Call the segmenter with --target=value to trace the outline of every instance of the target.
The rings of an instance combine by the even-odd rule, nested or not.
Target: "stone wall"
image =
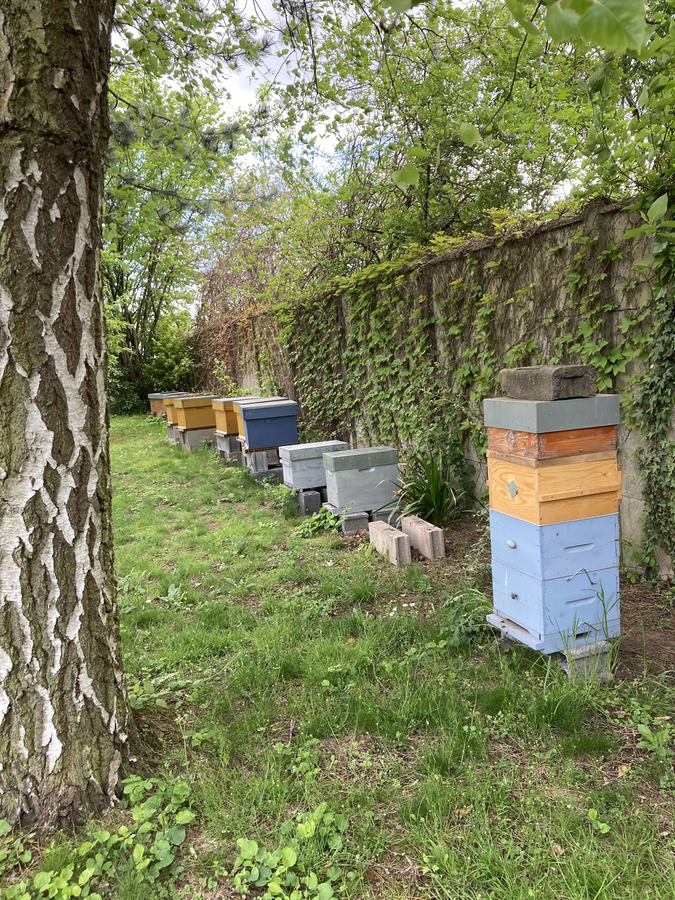
[[[629,423],[632,378],[644,371],[653,277],[650,240],[643,236],[625,242],[622,236],[640,220],[639,213],[597,200],[580,215],[545,223],[523,234],[477,239],[398,268],[380,266],[356,284],[352,281],[337,289],[302,298],[280,310],[259,312],[239,322],[236,372],[240,386],[268,385],[299,402],[307,439],[340,437],[359,445],[391,441],[403,447],[422,442],[425,418],[439,422],[438,404],[461,402],[467,456],[475,462],[477,488],[485,482],[484,439],[480,423],[483,396],[497,395],[496,376],[502,366],[532,365],[552,362],[591,362],[595,352],[609,379],[603,390],[622,392],[627,414],[619,434],[619,459],[623,469],[622,537],[628,545],[640,546],[644,507],[634,454],[642,436]],[[447,428],[458,426],[457,410]],[[662,570],[668,572],[670,561],[661,559]]]

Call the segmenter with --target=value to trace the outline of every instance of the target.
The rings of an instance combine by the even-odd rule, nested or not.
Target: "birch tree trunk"
[[[105,323],[101,289],[100,256],[103,168],[107,137],[107,83],[114,0],[0,0],[0,815],[11,821],[42,824],[75,821],[112,803],[127,744],[128,711],[121,663],[113,565],[106,381]]]

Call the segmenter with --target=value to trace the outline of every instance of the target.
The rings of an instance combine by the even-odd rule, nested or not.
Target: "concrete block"
[[[321,497],[318,491],[312,490],[304,490],[299,492],[298,497],[299,510],[301,515],[312,515],[319,512],[321,508]]]
[[[168,441],[170,445],[175,444],[179,442],[177,429],[175,425],[171,423],[167,423],[167,429]]]
[[[407,535],[385,522],[371,522],[368,527],[371,542],[379,553],[386,554],[391,564],[398,567],[402,567],[411,563],[410,540]]]
[[[619,395],[598,394],[591,398],[550,401],[520,400],[505,398],[493,398],[484,400],[484,424],[489,427],[536,433],[544,433],[613,425],[618,425],[620,421]]]
[[[215,446],[215,429],[211,427],[201,428],[185,430],[178,429],[178,434],[180,443],[183,450],[187,452],[195,452],[202,448],[203,445]]]
[[[344,514],[343,522],[341,527],[341,531],[346,534],[350,534],[367,529],[369,527],[368,516],[366,512],[349,512]]]
[[[242,463],[242,449],[241,445],[237,440],[235,436],[227,436],[216,433],[216,444],[219,455],[222,459]]]
[[[251,474],[265,473],[269,470],[268,451],[243,451],[243,461],[245,466],[250,470]]]
[[[389,506],[384,508],[376,510],[370,513],[369,518],[369,522],[384,522],[399,528],[400,518],[400,514],[396,506]]]
[[[410,545],[420,552],[423,556],[429,559],[437,559],[445,557],[444,535],[442,529],[416,516],[404,516],[400,523],[401,530],[409,537]]]
[[[510,398],[520,400],[552,401],[594,397],[597,392],[595,367],[590,365],[553,365],[549,366],[524,367],[501,370],[499,376],[501,390]]]
[[[267,480],[272,480],[281,483],[283,480],[283,475],[281,467],[271,467],[266,470],[255,472],[249,470],[252,478],[257,481],[260,482]]]
[[[323,505],[327,502],[328,498],[327,488],[324,486],[322,486],[318,488],[321,499]]]
[[[604,682],[608,682],[613,680],[611,668],[612,659],[611,652],[611,646],[607,641],[601,640],[596,642],[568,649],[564,652],[553,654],[552,658],[555,663],[560,666],[571,680],[587,680],[592,679]]]

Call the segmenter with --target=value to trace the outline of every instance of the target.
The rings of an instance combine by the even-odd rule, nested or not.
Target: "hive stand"
[[[215,413],[216,427],[215,433],[216,445],[219,455],[223,459],[242,463],[242,448],[238,441],[237,417],[234,404],[241,401],[255,401],[263,398],[250,396],[212,398],[212,405]]]
[[[562,661],[568,674],[588,675],[592,667],[600,673],[607,672],[607,640],[620,634],[619,595],[619,504],[621,497],[621,473],[616,460],[616,428],[619,422],[619,397],[612,395],[595,395],[595,383],[589,384],[588,367],[582,367],[577,380],[571,367],[544,367],[547,371],[541,380],[529,368],[523,377],[501,375],[502,386],[513,389],[520,397],[485,400],[485,423],[488,427],[488,470],[494,611],[487,619],[507,636]],[[556,393],[575,391],[575,399],[553,399]],[[522,398],[530,383],[539,400]],[[565,378],[554,370],[558,368],[565,369]],[[584,391],[595,396],[578,396]],[[548,390],[550,399],[541,397]]]

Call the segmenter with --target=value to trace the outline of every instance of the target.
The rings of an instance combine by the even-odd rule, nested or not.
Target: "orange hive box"
[[[524,459],[488,450],[488,484],[491,509],[539,525],[543,525],[617,513],[621,497],[621,471],[614,452],[608,451],[576,457],[547,460]]]
[[[212,405],[212,396],[175,397],[174,404],[176,423],[180,431],[206,428],[215,428],[215,411]]]
[[[616,450],[616,425],[543,433],[524,432],[492,427],[488,427],[488,450],[525,458],[540,459],[549,459],[582,455],[592,453]]]

